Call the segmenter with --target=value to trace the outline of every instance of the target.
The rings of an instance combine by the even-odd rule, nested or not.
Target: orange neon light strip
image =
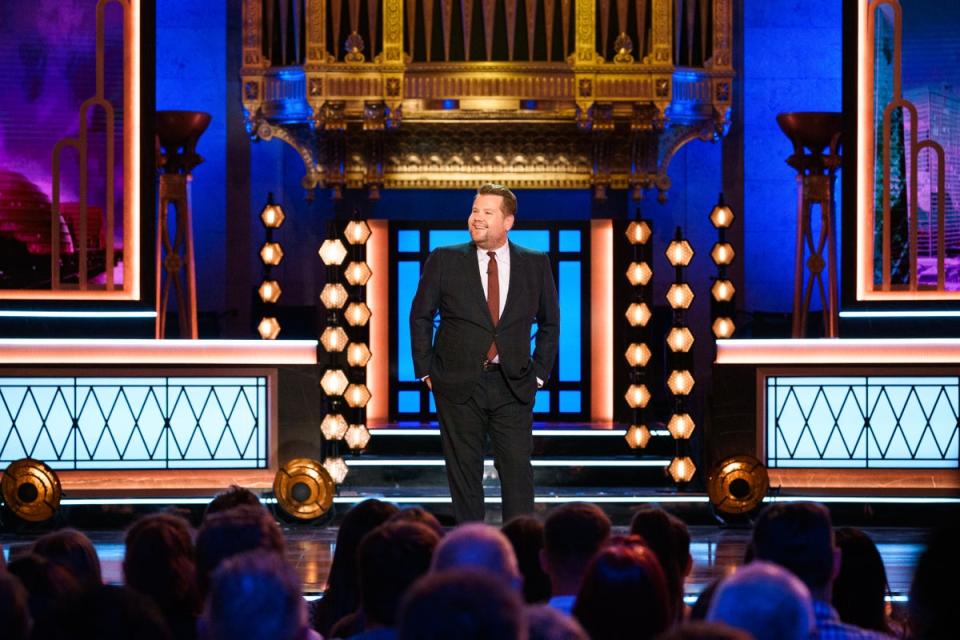
[[[389,228],[387,220],[367,220],[372,233],[366,245],[367,262],[373,274],[367,285],[367,304],[371,311],[369,330],[369,346],[372,356],[367,366],[367,386],[371,393],[371,399],[367,406],[367,422],[368,426],[386,423],[388,419],[389,405],[389,317],[390,313],[389,294]]]
[[[767,339],[745,340],[718,340],[716,364],[843,364],[847,365],[866,364],[933,364],[960,363],[960,339]]]
[[[591,421],[595,423],[612,422],[613,418],[613,341],[613,225],[611,220],[593,220],[591,224],[591,262],[590,293],[591,315],[590,321],[591,355],[591,379],[590,404]]]
[[[142,365],[146,364],[253,365],[316,365],[317,340],[292,340],[270,341],[248,340],[159,340],[137,339],[132,340],[96,339],[0,339],[0,363],[7,365],[51,364],[60,365],[83,364],[119,364]]]

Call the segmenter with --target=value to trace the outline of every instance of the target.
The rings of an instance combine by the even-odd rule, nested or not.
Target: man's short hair
[[[202,623],[210,640],[294,640],[301,636],[306,626],[306,612],[299,578],[295,570],[286,563],[280,555],[261,550],[236,555],[224,561],[213,574]]]
[[[101,566],[98,555],[92,542],[84,533],[72,528],[67,528],[57,531],[48,533],[36,540],[33,546],[33,552],[45,558],[51,562],[63,568],[73,576],[83,589],[92,589],[102,585]]]
[[[244,505],[211,515],[204,522],[199,531],[196,542],[196,562],[198,581],[201,593],[205,593],[207,582],[211,574],[222,561],[234,555],[253,550],[264,550],[283,554],[285,547],[284,535],[273,518],[264,508]]]
[[[807,640],[815,629],[815,621],[809,589],[785,568],[771,562],[755,561],[744,566],[721,582],[712,600],[707,617],[708,621],[719,621],[749,632],[757,640]]]
[[[398,640],[483,640],[487,639],[518,640],[527,637],[523,605],[517,592],[506,587],[501,580],[487,572],[473,568],[462,567],[428,574],[415,583],[401,604],[398,625]]]
[[[752,558],[769,561],[787,568],[803,581],[811,591],[820,590],[830,582],[833,576],[834,554],[834,539],[829,511],[822,505],[811,502],[779,502],[771,504],[760,513],[754,525],[751,546]]]
[[[502,210],[505,216],[516,216],[517,208],[517,197],[510,189],[505,186],[494,183],[486,183],[479,187],[476,195],[496,195],[502,197]]]
[[[205,519],[210,515],[231,509],[243,505],[262,507],[263,506],[258,497],[249,489],[235,485],[230,485],[228,489],[216,495],[207,505],[205,509],[203,518]]]
[[[552,510],[546,518],[544,526],[544,551],[552,564],[567,567],[574,565],[579,566],[581,574],[589,561],[610,536],[611,524],[609,517],[597,506],[589,503],[577,502],[562,505]]]
[[[483,570],[493,574],[519,590],[521,586],[521,578],[515,553],[511,544],[504,534],[494,527],[480,523],[470,523],[460,526],[449,533],[440,541],[434,553],[431,571],[441,571],[454,568],[469,567]]]
[[[358,567],[360,587],[360,604],[367,623],[375,623],[387,626],[395,626],[400,600],[414,581],[428,571],[434,550],[440,539],[439,535],[426,524],[412,521],[388,522],[373,530],[362,539],[358,551]]]

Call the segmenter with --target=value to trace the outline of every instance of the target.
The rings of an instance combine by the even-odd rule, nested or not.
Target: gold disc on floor
[[[760,505],[769,487],[769,479],[765,466],[755,457],[748,455],[739,455],[724,459],[711,470],[707,480],[707,489],[710,500],[717,511],[730,515],[738,515],[748,513]]]
[[[274,483],[274,491],[278,504],[285,512],[298,519],[311,520],[321,517],[329,510],[333,503],[335,485],[330,475],[318,461],[308,458],[297,458],[289,461],[276,472]]]
[[[59,508],[61,496],[61,485],[57,474],[44,462],[28,458],[13,461],[4,471],[0,487],[4,503],[17,517],[30,522],[42,522],[52,517]]]

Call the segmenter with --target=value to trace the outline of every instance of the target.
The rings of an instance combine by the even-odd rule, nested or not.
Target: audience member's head
[[[281,555],[261,550],[239,554],[225,560],[214,572],[211,578],[209,593],[200,625],[202,638],[209,640],[300,640],[307,637],[306,614],[305,604],[301,594],[301,583],[296,571],[285,562]]]
[[[98,587],[102,584],[101,567],[97,553],[90,539],[85,534],[75,529],[68,528],[48,533],[36,540],[33,546],[32,551],[64,569],[74,577],[82,589],[92,589]]]
[[[839,567],[839,553],[836,549],[829,511],[822,505],[810,502],[775,502],[766,507],[759,515],[754,525],[752,540],[750,545],[753,558],[773,562],[788,569],[806,584],[814,600],[830,600],[830,588],[836,571]]]
[[[209,516],[215,513],[219,513],[240,506],[251,506],[264,508],[258,497],[251,490],[235,485],[231,485],[228,489],[216,495],[206,506],[203,517],[204,521]]]
[[[414,584],[401,605],[398,626],[399,640],[523,640],[527,638],[526,622],[521,598],[516,591],[505,587],[502,580],[488,572],[474,568],[463,567],[429,573]]]
[[[720,622],[708,622],[700,620],[684,623],[660,636],[656,640],[754,640],[750,634],[740,629],[735,628]]]
[[[390,516],[387,521],[389,522],[398,521],[410,521],[422,523],[435,531],[439,537],[443,537],[445,533],[444,529],[442,525],[435,515],[426,510],[421,507],[414,506],[401,508]]]
[[[957,637],[957,582],[960,571],[960,526],[955,523],[941,527],[932,532],[918,561],[910,589],[909,622],[910,637],[919,640],[944,640]]]
[[[668,628],[673,620],[672,604],[667,591],[666,580],[655,554],[636,537],[613,541],[598,552],[587,568],[572,612],[593,640],[640,640],[654,637]]]
[[[643,538],[646,545],[654,552],[664,572],[676,615],[682,618],[684,580],[689,571],[692,562],[689,550],[689,534],[685,523],[656,506],[644,505],[635,512],[631,522],[630,532]]]
[[[28,593],[17,577],[0,567],[0,627],[3,631],[4,638],[11,640],[25,640],[29,637],[32,625],[28,599]]]
[[[77,580],[64,568],[34,553],[29,553],[17,557],[9,562],[7,571],[16,577],[27,591],[29,612],[33,622],[32,638],[50,638],[70,636],[75,630],[80,597],[83,592]]]
[[[552,595],[571,595],[577,592],[585,569],[596,552],[600,549],[610,536],[611,522],[605,513],[595,505],[587,503],[569,503],[553,509],[546,518],[544,526],[544,548],[541,558],[542,567],[551,580]]]
[[[314,627],[322,636],[327,636],[334,624],[344,616],[356,610],[359,604],[359,596],[357,570],[357,550],[362,538],[371,531],[382,524],[398,510],[395,505],[375,499],[367,499],[357,504],[346,513],[338,531],[334,552],[324,596],[317,604],[314,611]]]
[[[395,627],[400,601],[413,582],[429,570],[433,552],[440,539],[436,532],[427,525],[414,521],[390,521],[378,527],[365,536],[360,544],[358,552],[358,566],[360,589],[360,603],[367,628],[379,626]]]
[[[223,560],[237,554],[258,549],[283,554],[285,547],[283,534],[273,517],[262,507],[246,506],[239,506],[209,516],[203,523],[198,533],[196,544],[196,561],[197,579],[201,594],[205,594],[210,575]]]
[[[540,604],[527,606],[526,611],[528,630],[528,640],[591,640],[580,624],[572,617],[551,606]]]
[[[127,587],[109,585],[90,592],[83,597],[79,617],[81,621],[82,632],[78,635],[69,637],[83,640],[185,640],[185,636],[177,636],[173,635],[161,613],[151,599]]]
[[[809,640],[816,629],[810,593],[806,586],[789,571],[774,563],[757,560],[741,568],[721,582],[712,600],[707,618],[711,621],[719,621],[748,632],[757,640]]]
[[[196,582],[195,552],[190,525],[181,517],[165,513],[157,513],[144,516],[128,529],[125,539],[125,554],[123,562],[124,577],[126,585],[152,599],[167,620],[173,634],[179,638],[184,632],[180,628],[187,626],[192,627],[201,605]]]
[[[841,553],[840,570],[833,584],[832,603],[842,621],[857,626],[886,633],[892,633],[887,620],[885,597],[888,590],[887,578],[882,558],[875,544],[863,531],[855,528],[840,528],[835,532],[836,544]]]
[[[523,592],[524,600],[529,603],[545,602],[550,598],[551,592],[550,580],[541,567],[540,555],[544,545],[543,537],[544,526],[539,520],[531,516],[518,516],[504,525],[501,530],[510,542],[517,558],[519,570],[523,577]]]
[[[446,535],[439,543],[434,554],[431,570],[437,572],[455,568],[468,567],[484,570],[493,574],[518,591],[522,592],[522,579],[513,549],[505,535],[496,528],[480,523],[468,523],[458,527]]]

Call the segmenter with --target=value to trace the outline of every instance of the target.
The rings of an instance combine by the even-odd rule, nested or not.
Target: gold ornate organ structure
[[[733,77],[731,0],[243,0],[242,97],[248,131],[257,140],[279,139],[295,148],[305,164],[304,188],[331,188],[336,198],[346,189],[366,189],[373,200],[383,188],[471,188],[484,179],[494,179],[519,188],[592,188],[596,199],[605,199],[608,189],[629,189],[638,200],[645,189],[657,188],[662,199],[671,185],[666,170],[676,151],[690,139],[717,140],[728,129]]]

